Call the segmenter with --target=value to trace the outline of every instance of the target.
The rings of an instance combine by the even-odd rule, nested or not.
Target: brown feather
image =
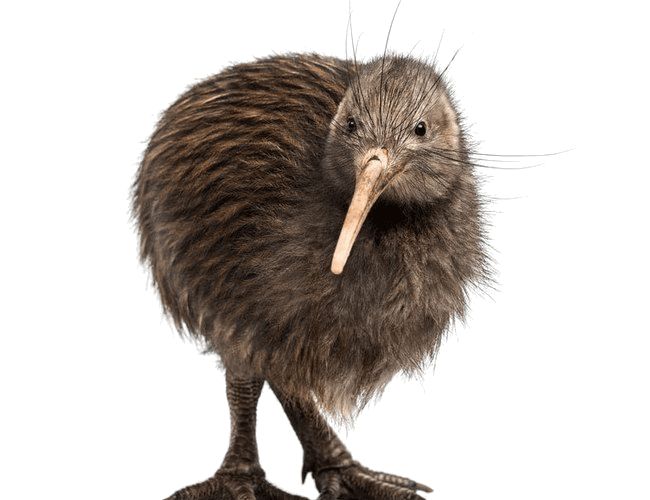
[[[134,184],[133,208],[141,239],[141,257],[150,267],[165,310],[179,327],[204,340],[231,372],[263,378],[297,398],[315,398],[327,412],[348,415],[377,393],[398,372],[416,373],[436,352],[449,323],[465,313],[468,288],[486,278],[480,202],[460,120],[445,86],[431,67],[412,59],[391,56],[385,60],[383,126],[357,146],[382,142],[412,167],[393,182],[372,209],[357,238],[343,273],[335,276],[329,269],[336,241],[354,187],[353,166],[354,146],[346,146],[342,129],[350,109],[356,109],[368,128],[376,117],[378,61],[359,66],[359,74],[351,72],[347,61],[310,54],[278,56],[233,66],[189,89],[164,113],[148,145]],[[407,145],[402,130],[416,111],[438,122],[437,144],[454,151],[454,161],[437,162],[432,177]],[[361,100],[371,109],[365,118]]]

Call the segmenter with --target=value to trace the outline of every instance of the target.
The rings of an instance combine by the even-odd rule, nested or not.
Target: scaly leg
[[[304,462],[302,476],[304,480],[308,472],[311,472],[320,493],[319,500],[354,499],[364,500],[368,499],[381,500],[422,500],[417,491],[432,492],[430,488],[424,485],[403,477],[370,470],[352,459],[352,456],[322,416],[313,402],[297,401],[286,396],[277,387],[271,387],[280,401],[303,447],[304,453]]]
[[[231,434],[229,447],[221,467],[214,476],[203,482],[185,488],[174,493],[168,500],[307,500],[303,497],[291,495],[280,490],[265,480],[265,474],[259,463],[255,432],[256,426],[256,407],[264,382],[260,379],[239,378],[227,371],[226,375],[227,387],[227,396],[230,410],[231,426]]]

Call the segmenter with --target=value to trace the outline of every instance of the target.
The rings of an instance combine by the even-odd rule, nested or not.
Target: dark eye
[[[415,127],[414,131],[416,135],[420,136],[424,136],[426,132],[426,124],[422,121],[420,121]]]
[[[353,119],[355,118],[349,117],[347,123],[348,130],[349,132],[353,132],[357,129],[357,125],[355,120]]]

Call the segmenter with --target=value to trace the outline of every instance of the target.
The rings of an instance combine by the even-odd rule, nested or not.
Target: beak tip
[[[342,273],[343,269],[344,266],[341,264],[336,262],[332,262],[331,268],[331,272],[336,275],[340,275]]]

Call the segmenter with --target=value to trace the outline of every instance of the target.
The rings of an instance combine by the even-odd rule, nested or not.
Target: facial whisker
[[[460,48],[455,51],[453,55],[443,70],[437,77],[434,81],[430,88],[425,92],[420,101],[419,100],[415,108],[418,108],[428,99],[443,81],[445,75],[449,69],[459,53],[461,49]],[[437,103],[437,100],[425,107],[422,114],[428,113],[431,108]]]
[[[375,124],[368,106],[361,84],[360,77],[360,73],[357,60],[357,48],[354,43],[354,37],[352,23],[351,13],[350,11],[349,22],[350,34],[353,53],[353,62],[356,74],[357,82],[357,88],[358,88],[362,103],[369,121],[369,126],[370,124],[373,129]],[[357,42],[358,43],[360,39],[358,39]]]
[[[417,112],[422,106],[422,105],[426,100],[438,87],[446,73],[458,54],[460,50],[458,48],[444,69],[434,80],[430,87],[423,91],[424,87],[422,87],[417,97],[415,106],[413,106],[413,112]],[[408,122],[413,120],[413,117],[408,113],[404,113],[404,117],[400,123],[395,127],[400,130],[399,135],[402,136],[410,125]],[[424,107],[420,114],[425,116],[433,106],[439,101],[437,97],[435,101]]]
[[[382,60],[380,76],[379,99],[379,124],[382,129],[382,133],[385,135],[386,130],[385,129],[382,110],[383,106],[383,85],[385,65],[385,60],[390,37],[395,19],[398,11],[401,4],[401,0],[399,0],[392,17],[386,39],[385,44],[384,51],[382,56]]]
[[[503,160],[503,158],[533,158],[548,157],[560,155],[572,151],[572,149],[568,149],[566,150],[558,151],[549,153],[533,154],[495,154],[491,153],[469,152],[468,154],[471,156],[479,156],[491,158],[496,158],[493,160],[486,159],[485,161],[510,161],[515,162],[518,160]],[[446,148],[436,148],[442,151],[452,152],[459,153],[460,151],[452,149]]]
[[[535,168],[541,166],[541,164],[532,165],[528,166],[514,167],[499,167],[492,165],[486,165],[478,163],[450,157],[441,153],[435,148],[430,148],[429,150],[432,154],[450,161],[454,163],[473,167],[489,169],[498,170],[525,170]]]
[[[439,38],[435,53],[434,52],[433,59],[431,63],[431,64],[434,68],[437,67],[438,62],[438,58],[439,52],[441,48],[443,40],[445,34],[445,30],[443,29]]]

